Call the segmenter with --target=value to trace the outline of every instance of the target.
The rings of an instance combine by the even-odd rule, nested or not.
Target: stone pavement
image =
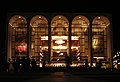
[[[115,75],[117,74],[103,74],[101,73],[102,74],[98,73],[100,74],[96,73],[97,74],[93,73],[94,74],[90,73],[75,73],[75,72],[71,74],[72,73],[64,72],[38,72],[34,73],[0,73],[0,82],[119,82],[120,80],[120,76],[119,74]]]
[[[71,73],[73,74],[66,72],[42,72],[44,73],[40,72],[41,73],[36,72],[38,73],[15,73],[17,74],[13,73],[8,73],[10,74],[4,73],[0,73],[0,82],[120,82],[120,75],[110,74],[99,74],[95,73],[97,74],[93,73],[78,73],[80,74],[76,73]]]
[[[47,76],[43,76],[37,79],[28,80],[24,81],[20,81],[23,82],[108,82],[110,81],[99,80],[87,78],[80,76],[70,75],[72,74],[66,73],[66,74],[63,72],[54,72],[56,73],[52,73],[52,74]]]

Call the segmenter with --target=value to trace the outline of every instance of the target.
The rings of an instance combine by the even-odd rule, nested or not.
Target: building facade
[[[9,13],[7,19],[7,47],[6,52],[7,50],[7,55],[6,59],[20,57],[20,58],[24,57],[28,58],[28,57],[32,59],[33,58],[41,64],[43,60],[43,58],[45,58],[48,66],[54,66],[52,67],[61,66],[65,66],[65,58],[66,56],[70,56],[71,61],[72,59],[72,65],[70,66],[82,66],[84,65],[86,60],[88,61],[90,67],[91,66],[95,66],[95,63],[100,60],[103,62],[103,66],[107,68],[108,67],[112,67],[112,39],[113,34],[112,33],[112,18],[111,14],[97,13]]]

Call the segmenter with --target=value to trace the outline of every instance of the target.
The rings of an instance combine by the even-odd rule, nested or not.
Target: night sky
[[[119,9],[120,8],[113,5],[115,5],[114,3],[110,1],[108,2],[104,0],[96,0],[96,2],[95,2],[92,0],[62,0],[64,1],[60,0],[46,0],[48,1],[42,0],[44,1],[40,0],[18,0],[14,1],[8,0],[4,0],[4,1],[0,3],[0,53],[4,51],[5,49],[4,45],[5,47],[6,43],[5,45],[6,38],[5,40],[6,32],[6,19],[7,13],[12,12],[42,12],[55,13],[59,12],[66,13],[108,13],[112,14],[113,36],[113,50],[114,52],[119,51],[120,51],[120,47],[119,49],[120,43],[119,45],[120,39],[120,35],[119,37],[120,29],[120,21],[118,19],[120,18],[119,16],[120,14],[118,13],[119,11],[115,9]],[[7,1],[7,5],[6,3]]]

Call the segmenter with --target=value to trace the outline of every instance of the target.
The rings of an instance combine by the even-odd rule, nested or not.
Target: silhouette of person
[[[89,67],[88,66],[88,60],[86,58],[85,63],[85,68]]]
[[[67,67],[66,71],[72,73],[70,66],[72,63],[72,62],[69,56],[67,54],[65,60],[66,58],[66,67]]]
[[[31,63],[32,67],[32,72],[35,72],[36,68],[36,63],[35,59],[32,59]]]
[[[17,57],[16,62],[16,72],[20,72],[20,59],[21,58]]]
[[[46,63],[46,57],[44,55],[43,60],[42,68],[43,67],[45,67]]]
[[[99,70],[100,72],[102,64],[101,60],[97,61],[96,64],[97,70]]]
[[[17,72],[17,67],[16,60],[14,58],[12,64],[13,64],[14,72]]]
[[[27,58],[26,61],[26,71],[27,73],[30,69],[30,58]]]
[[[21,61],[22,65],[22,72],[25,72],[26,62],[25,57],[22,57],[22,63]]]
[[[13,72],[14,70],[14,68],[12,60],[9,58],[8,62],[9,64],[9,72]]]
[[[71,63],[71,60],[69,56],[66,56],[66,67],[70,67]]]

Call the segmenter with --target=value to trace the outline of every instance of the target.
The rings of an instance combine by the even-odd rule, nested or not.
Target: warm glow
[[[62,40],[58,40],[56,41],[55,42],[55,43],[60,44],[62,44],[66,42]]]
[[[86,27],[84,31],[87,31],[87,29]]]
[[[21,16],[17,17],[20,18],[21,18]]]
[[[61,16],[58,17],[61,18]]]
[[[17,47],[17,50],[20,52],[25,52],[27,48],[27,46],[23,45],[22,47],[21,45]]]
[[[58,46],[54,46],[51,48],[56,49],[67,49],[67,47],[65,46],[60,45]]]
[[[80,19],[82,17],[79,16],[78,18]]]
[[[79,56],[81,54],[79,53],[76,55]]]
[[[42,46],[42,50],[48,49],[48,46],[44,46],[43,48]]]
[[[79,40],[79,36],[71,36],[71,40]]]
[[[59,58],[56,60],[59,61]]]
[[[34,44],[32,42],[31,46],[32,50],[34,48]]]
[[[23,42],[24,43],[22,43],[18,46],[16,46],[16,50],[18,50],[20,52],[26,52],[27,48],[27,44]]]
[[[76,46],[72,46],[71,49],[77,49],[78,51],[78,47]]]
[[[60,53],[60,51],[55,51],[58,53]]]
[[[63,53],[58,54],[61,55],[63,55]]]
[[[68,38],[68,36],[52,36],[52,40],[67,40]]]
[[[65,67],[67,65],[64,63],[52,63],[48,66],[55,67]]]
[[[41,18],[41,16],[38,17]]]
[[[94,57],[92,58],[100,59],[104,59],[104,57]]]
[[[93,43],[92,44],[93,48],[95,48],[96,50],[97,46],[96,45],[98,44],[98,40],[94,39],[93,38]]]
[[[38,54],[42,57],[43,57],[43,54],[42,53]]]
[[[41,36],[41,40],[48,40],[48,36]]]
[[[99,20],[101,17],[98,17]]]

